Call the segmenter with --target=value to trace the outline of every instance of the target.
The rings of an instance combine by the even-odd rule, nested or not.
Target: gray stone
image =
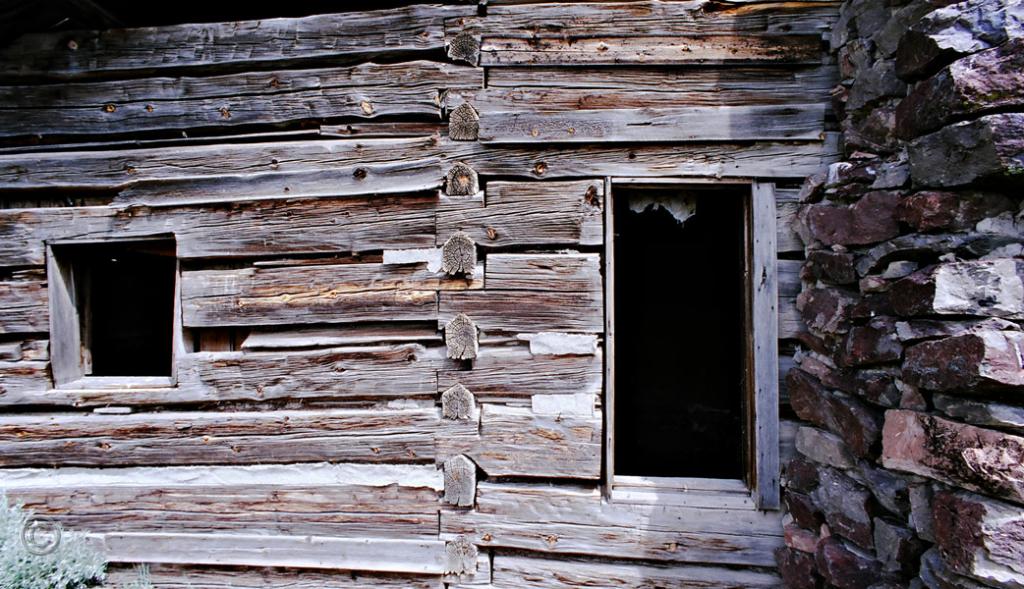
[[[838,436],[812,427],[801,427],[797,430],[795,445],[799,453],[816,462],[842,469],[851,468],[855,465],[854,459],[849,450]]]
[[[908,151],[912,177],[915,185],[937,187],[961,186],[983,179],[997,178],[1019,185],[1024,184],[1024,113],[1008,113],[985,116],[974,120],[953,124],[933,133],[920,137],[911,143]]]
[[[874,518],[874,543],[876,552],[883,565],[883,570],[908,574],[915,570],[920,556],[924,550],[924,544],[909,530],[881,518]]]
[[[935,529],[937,545],[945,563],[955,572],[994,586],[1018,589],[1024,587],[1024,511],[1019,507],[968,493],[943,491],[936,494],[933,502]]]
[[[936,409],[951,417],[978,426],[994,427],[1019,433],[1024,433],[1024,407],[1014,406],[987,400],[983,401],[962,398],[940,394],[935,394],[932,399]]]
[[[874,545],[872,526],[873,502],[871,493],[849,477],[833,469],[822,469],[820,473],[820,484],[812,495],[816,503],[821,510],[831,531],[866,549],[872,549]]]

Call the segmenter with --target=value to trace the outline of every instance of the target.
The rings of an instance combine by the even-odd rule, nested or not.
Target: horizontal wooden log
[[[55,208],[0,210],[0,265],[41,265],[44,261],[44,240],[99,240],[174,234],[177,244],[177,256],[182,259],[276,255],[295,253],[335,253],[369,251],[381,249],[433,246],[435,241],[435,210],[439,204],[436,195],[427,196],[377,197],[282,201],[262,201],[221,206],[215,205],[188,208],[108,207]]]
[[[486,206],[457,206],[441,208],[437,215],[437,245],[441,245],[453,231],[464,231],[480,246],[491,247],[514,245],[596,245],[603,243],[603,214],[604,190],[602,180],[562,182],[492,182],[487,185],[485,198]]]
[[[481,110],[479,140],[483,143],[589,143],[598,142],[621,143],[721,141],[819,139],[824,131],[825,104],[793,104],[793,105],[686,107],[664,107],[633,109],[580,110],[560,112],[538,112],[533,110],[497,111]]]
[[[21,340],[10,341],[6,343],[0,344],[0,362],[16,362],[20,360],[31,361],[49,359],[49,341],[45,339],[25,339]]]
[[[335,348],[312,351],[223,352],[203,352],[179,356],[177,385],[173,387],[96,389],[52,389],[46,362],[0,363],[0,406],[35,405],[90,407],[107,405],[130,406],[203,404],[226,402],[329,401],[359,402],[405,398],[433,398],[436,394],[436,371],[442,364],[443,351],[409,343],[408,345]]]
[[[482,69],[425,61],[394,64],[363,64],[350,68],[287,70],[202,77],[158,78],[104,82],[0,87],[0,136],[111,134],[159,130],[283,123],[337,117],[371,118],[380,116],[414,114],[441,118],[439,96],[448,88],[482,88]]]
[[[435,575],[417,576],[347,571],[334,572],[292,569],[275,569],[263,567],[241,569],[232,567],[194,566],[162,565],[147,565],[150,581],[154,589],[220,589],[227,587],[234,589],[271,589],[281,587],[292,589],[364,589],[369,586],[378,589],[445,589],[440,577]],[[137,580],[139,575],[134,566],[113,564],[107,568],[107,582],[114,587],[124,587]]]
[[[681,176],[799,178],[816,173],[841,158],[837,133],[826,133],[824,141],[796,143],[699,144],[618,146],[568,146],[561,148],[544,148],[537,146],[512,148],[481,145],[477,142],[442,143],[446,159],[468,162],[480,175],[510,176],[540,179],[591,177],[652,177]]]
[[[601,255],[595,254],[562,253],[564,254],[488,254],[485,275],[485,282],[489,290],[521,289],[530,290],[547,290],[598,291],[602,288],[601,263]]]
[[[524,347],[482,346],[471,370],[460,370],[456,367],[444,367],[438,371],[438,390],[443,391],[456,384],[461,384],[472,392],[478,401],[529,405],[531,395],[551,395],[600,394],[603,380],[603,359],[600,350],[596,355],[565,356],[535,356]]]
[[[477,508],[470,512],[441,511],[442,532],[467,534],[480,547],[496,547],[546,553],[677,562],[707,563],[774,567],[773,550],[782,545],[781,513],[749,509],[737,510],[630,504],[604,502],[599,489],[563,486],[484,483],[478,484]]]
[[[240,467],[186,467],[98,469],[10,469],[0,475],[0,488],[11,498],[37,514],[55,518],[66,529],[96,533],[129,532],[225,533],[307,535],[354,537],[437,538],[441,475],[434,465],[377,465],[320,463],[307,465],[275,465]]]
[[[775,588],[781,586],[781,579],[775,574],[767,571],[734,569],[719,567],[666,565],[546,559],[500,554],[495,557],[492,587],[496,589],[575,589],[589,587],[619,588],[623,589],[646,586],[679,588],[683,589],[740,587],[747,588]]]
[[[512,110],[529,105],[544,105],[545,109],[562,110],[691,105],[696,106],[709,106],[798,103],[825,99],[839,79],[834,67],[820,66],[784,68],[766,66],[740,66],[725,68],[660,68],[636,66],[627,68],[584,67],[560,68],[538,66],[497,68],[488,71],[487,88],[473,92],[455,90],[446,94],[446,102],[449,108],[457,105],[460,99],[468,99],[483,109]]]
[[[276,142],[198,145],[110,151],[76,151],[39,154],[8,154],[0,156],[0,189],[60,187],[83,188],[118,188],[145,181],[185,180],[192,182],[211,176],[254,176],[298,172],[336,172],[341,168],[393,164],[407,155],[418,154],[405,161],[425,159],[436,153],[435,142],[430,137],[411,138]],[[365,194],[376,192],[367,187]]]
[[[0,281],[0,307],[3,311],[0,315],[0,334],[49,332],[49,305],[46,281],[33,281]]]
[[[242,343],[242,349],[247,351],[298,348],[335,347],[403,343],[441,343],[442,335],[436,330],[436,321],[420,325],[377,323],[288,329],[280,331],[255,331],[250,333]]]
[[[456,278],[428,270],[426,265],[389,265],[374,263],[311,265],[287,267],[182,272],[182,320],[186,327],[238,326],[376,321],[424,321],[437,319],[437,291],[483,288],[483,266],[479,267],[475,278]]]
[[[515,6],[495,6],[486,16],[449,20],[446,24],[447,36],[463,31],[487,35],[499,30],[503,36],[530,38],[553,38],[612,36],[620,35],[625,31],[637,36],[668,36],[765,33],[818,35],[831,30],[831,26],[838,16],[838,5],[812,2],[793,2],[760,6],[716,6],[711,2],[666,2],[646,0],[635,2],[579,3],[546,3]]]
[[[713,35],[707,34],[683,36],[611,36],[576,39],[548,38],[508,38],[498,33],[493,37],[484,36],[481,46],[480,64],[485,67],[536,65],[661,65],[750,63],[819,64],[823,62],[820,35]]]
[[[5,361],[0,363],[0,405],[13,405],[27,403],[32,396],[48,389],[51,385],[49,365],[46,361]]]
[[[302,462],[341,461],[386,463],[410,463],[432,461],[435,456],[435,434],[444,427],[447,431],[457,426],[442,423],[439,409],[373,410],[335,410],[314,411],[192,412],[173,412],[121,415],[0,415],[0,465],[7,466],[90,466],[248,464],[267,462]]]
[[[329,60],[349,56],[365,57],[395,52],[438,50],[444,47],[443,19],[475,15],[475,7],[466,6],[414,5],[395,9],[223,23],[204,23],[142,28],[27,34],[0,50],[0,75],[69,78],[100,74],[153,72],[161,70],[215,66],[278,66]],[[324,31],[330,31],[330,37],[325,39]]]
[[[494,477],[504,476],[554,478],[598,479],[601,475],[602,449],[602,418],[600,412],[591,416],[563,415],[537,415],[529,408],[484,404],[481,409],[479,437],[463,436],[439,439],[439,452],[444,456],[463,454],[469,457],[488,475]]]
[[[439,326],[444,326],[458,314],[463,313],[473,318],[478,328],[490,335],[497,332],[512,334],[547,331],[578,333],[601,333],[604,329],[603,293],[596,291],[584,292],[505,290],[499,291],[485,290],[483,291],[441,292],[439,300]]]
[[[439,540],[421,540],[323,537],[315,536],[270,536],[230,534],[116,533],[106,534],[92,534],[86,537],[110,562],[125,563],[187,564],[355,570],[393,573],[442,574],[444,567],[444,542]]]

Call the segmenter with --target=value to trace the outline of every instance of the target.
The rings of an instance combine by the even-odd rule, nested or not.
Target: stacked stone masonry
[[[843,79],[833,92],[835,111],[844,132],[846,159],[804,182],[797,228],[807,248],[798,307],[806,327],[796,365],[786,377],[792,411],[803,421],[796,437],[797,457],[784,467],[785,546],[775,553],[785,585],[795,588],[1024,588],[1024,249],[1024,3],[1017,0],[972,0],[955,4],[941,0],[852,0],[845,3],[830,39]]]

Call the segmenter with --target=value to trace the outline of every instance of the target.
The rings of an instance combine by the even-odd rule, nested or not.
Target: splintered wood
[[[287,18],[25,34],[0,48],[0,356],[0,491],[92,541],[112,560],[111,580],[127,579],[129,563],[150,562],[156,587],[200,586],[461,589],[669,586],[778,587],[773,551],[783,544],[779,511],[754,511],[775,503],[771,424],[758,423],[756,493],[676,493],[666,505],[605,501],[600,484],[609,474],[605,365],[615,361],[609,325],[613,186],[698,182],[758,183],[757,224],[774,235],[758,237],[757,267],[779,272],[763,290],[757,317],[768,322],[772,289],[778,288],[779,339],[798,337],[801,242],[795,230],[797,179],[820,171],[842,154],[838,135],[826,123],[838,74],[820,43],[839,15],[834,2],[546,2],[491,0],[488,5],[411,3],[393,8]],[[48,246],[170,236],[176,242],[175,349],[167,382],[124,377],[64,383],[65,367],[79,364],[79,343],[57,335],[89,312],[70,282],[47,275]],[[767,415],[776,371],[757,371],[758,407]],[[758,349],[773,347],[772,332],[758,329]],[[51,298],[73,311],[51,315]]]

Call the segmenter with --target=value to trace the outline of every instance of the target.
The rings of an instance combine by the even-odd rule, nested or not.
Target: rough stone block
[[[948,568],[937,548],[933,548],[922,554],[919,576],[925,586],[929,589],[991,589],[990,585],[984,585],[968,578],[958,575]]]
[[[813,499],[810,496],[790,490],[785,494],[784,499],[787,511],[793,518],[797,525],[811,529],[818,529],[824,521],[824,516],[815,504]]]
[[[816,462],[838,468],[850,468],[854,466],[854,459],[849,450],[838,436],[810,427],[800,427],[797,432],[795,444],[798,452]]]
[[[820,280],[835,284],[852,284],[858,281],[854,265],[854,255],[846,252],[834,252],[830,250],[813,250],[807,253],[807,260],[802,269],[802,274],[805,279]]]
[[[938,548],[946,564],[955,572],[1000,587],[1024,587],[1024,510],[1017,506],[989,499],[968,493],[943,491],[936,494],[933,504],[935,529]]]
[[[903,350],[902,345],[896,336],[894,323],[891,319],[880,318],[871,321],[868,325],[851,328],[846,338],[842,357],[844,365],[860,367],[896,361],[900,359]]]
[[[986,400],[982,401],[962,398],[940,394],[935,394],[932,399],[936,409],[953,418],[975,425],[993,427],[1018,433],[1024,433],[1024,407],[1017,406]]]
[[[986,116],[973,120],[953,124],[912,141],[908,150],[912,178],[916,186],[947,187],[964,185],[984,179],[1001,179],[1018,186],[1024,183],[1024,113],[1007,113]]]
[[[1024,6],[1017,0],[970,0],[935,10],[926,15],[903,36],[896,51],[896,73],[905,80],[929,75],[957,58],[982,51],[1003,43],[1009,39],[1024,36]]]
[[[883,518],[874,518],[874,546],[885,571],[909,574],[917,569],[919,558],[924,551],[925,545],[916,536],[913,532],[904,527],[893,524]]]
[[[958,60],[930,78],[916,85],[899,105],[896,112],[896,128],[900,137],[908,139],[937,130],[949,122],[984,111],[1024,106],[1024,76],[1019,75],[1024,69],[1024,38],[1017,38],[997,47]]]
[[[902,316],[927,315],[970,315],[1011,319],[1024,319],[1024,261],[1011,259],[977,260],[944,264],[924,269],[893,284],[890,297],[894,310]]]
[[[918,231],[953,230],[971,229],[980,220],[1012,209],[1014,205],[1012,200],[1000,194],[985,192],[968,191],[964,192],[938,191],[920,191],[902,199],[896,210],[896,216],[899,221],[906,223]]]
[[[868,193],[852,205],[815,204],[804,207],[799,214],[800,221],[807,234],[800,233],[806,244],[816,240],[827,246],[838,245],[864,245],[883,241],[899,235],[899,227],[895,217],[895,211],[900,199],[899,193],[891,191],[874,191]]]
[[[849,313],[856,300],[853,296],[837,289],[821,288],[815,288],[802,291],[797,298],[796,305],[806,325],[816,332],[829,334],[844,333],[849,330]]]
[[[901,410],[890,410],[886,414],[883,436],[882,462],[885,467],[917,474],[975,491],[1018,503],[1024,503],[1024,438],[996,431],[963,424],[916,412]]]
[[[980,330],[973,333],[920,343],[906,348],[903,370],[903,379],[910,384],[932,391],[955,391],[970,392],[1005,389],[1024,386],[1024,370],[1021,365],[1021,352],[1024,348],[1024,333],[1011,331]]]
[[[832,532],[845,538],[866,549],[872,549],[874,545],[873,537],[872,520],[875,510],[871,493],[849,477],[833,469],[822,469],[820,476],[820,485],[813,493],[814,500],[823,513]]]
[[[862,483],[869,488],[879,505],[894,515],[904,519],[909,516],[911,508],[909,497],[909,486],[907,481],[903,476],[884,469],[874,467],[864,461],[859,466]]]
[[[853,454],[859,457],[866,457],[870,455],[874,446],[880,438],[882,416],[858,400],[847,395],[826,390],[822,383],[806,372],[799,369],[792,369],[787,376],[787,389],[790,393],[790,404],[799,417],[840,436]]]
[[[787,524],[783,526],[784,536],[784,542],[786,546],[802,552],[809,553],[813,555],[816,551],[817,544],[820,539],[817,533],[794,524]]]
[[[815,556],[801,551],[786,547],[781,547],[775,550],[776,561],[778,565],[780,574],[786,587],[792,589],[818,589],[822,587],[821,579],[815,569]]]
[[[883,576],[880,563],[847,547],[838,539],[831,537],[819,541],[816,559],[817,569],[827,583],[834,587],[841,589],[865,589],[882,580]]]

